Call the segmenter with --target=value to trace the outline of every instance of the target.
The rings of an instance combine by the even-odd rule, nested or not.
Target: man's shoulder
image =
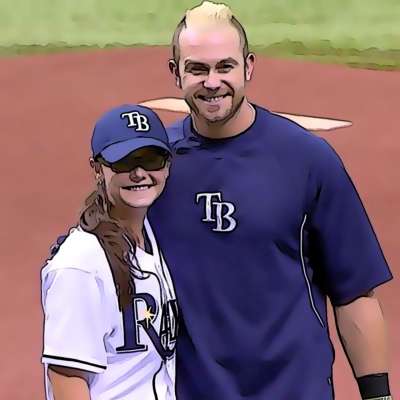
[[[166,127],[169,143],[173,146],[178,142],[183,139],[185,138],[185,122],[186,124],[189,117],[189,116],[184,117],[186,118],[182,118],[169,125]]]
[[[315,138],[316,135],[291,119],[284,115],[283,114],[271,111],[261,106],[257,106],[257,117],[262,119],[264,123],[266,128],[272,130],[281,134],[292,136],[296,136],[300,138]]]
[[[257,116],[263,120],[262,128],[267,134],[265,136],[268,142],[268,145],[273,145],[277,151],[280,147],[284,151],[294,151],[297,153],[301,152],[310,153],[322,151],[323,152],[327,150],[327,143],[323,138],[308,130],[299,124],[285,116],[279,114],[257,105]]]
[[[285,116],[271,111],[265,107],[252,103],[257,112],[257,118],[262,121],[256,125],[267,134],[262,136],[264,137],[268,146],[272,144],[276,151],[281,147],[283,151],[291,151],[292,149],[302,153],[326,152],[331,150],[330,147],[323,138],[305,128],[299,124]],[[185,139],[189,131],[190,117],[189,115],[174,122],[168,126],[166,128],[170,144],[174,149],[183,140]],[[261,138],[258,136],[258,140]]]

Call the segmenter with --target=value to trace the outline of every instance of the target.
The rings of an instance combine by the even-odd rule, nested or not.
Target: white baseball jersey
[[[72,229],[67,238],[53,258],[48,260],[41,273],[42,283],[42,304],[44,312],[44,346],[42,358],[45,368],[46,396],[47,400],[53,400],[51,383],[47,375],[47,369],[49,364],[75,368],[90,371],[89,387],[92,400],[131,400],[135,399],[152,400],[175,400],[175,344],[177,332],[177,305],[172,282],[168,270],[148,221],[145,219],[145,228],[152,247],[152,255],[137,247],[135,264],[142,272],[141,277],[134,280],[136,289],[132,305],[121,312],[118,307],[118,300],[110,267],[100,243],[94,235],[84,232],[79,226]]]

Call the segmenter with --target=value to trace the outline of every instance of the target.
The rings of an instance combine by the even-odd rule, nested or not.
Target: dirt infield
[[[18,400],[43,399],[43,374],[40,362],[42,334],[42,320],[40,300],[40,269],[49,247],[56,237],[74,223],[84,198],[93,186],[88,164],[90,135],[94,120],[106,109],[117,104],[179,95],[167,70],[167,51],[159,48],[145,48],[0,59],[0,115],[3,150],[1,158],[2,184],[2,218],[0,263],[1,291],[1,342],[3,346],[1,361],[0,398]],[[400,72],[383,72],[351,69],[347,67],[263,59],[257,61],[254,81],[248,87],[251,100],[276,111],[329,117],[354,121],[352,127],[323,134],[341,155],[362,197],[395,277],[400,266],[400,251],[398,235],[400,224],[400,137],[397,123],[400,86]],[[400,285],[396,279],[378,290],[390,331],[392,371],[391,376],[393,393],[400,397],[400,344],[399,337]],[[334,378],[336,399],[358,400],[358,393],[343,352],[338,344],[336,333],[331,331],[337,352]],[[178,118],[178,114],[160,112],[165,123]]]

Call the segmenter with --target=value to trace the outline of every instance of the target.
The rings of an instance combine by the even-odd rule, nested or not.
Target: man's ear
[[[169,68],[170,72],[174,77],[176,86],[181,89],[181,79],[179,73],[179,67],[177,63],[174,59],[170,59],[168,63]]]
[[[245,61],[245,79],[246,81],[250,81],[252,77],[254,68],[255,61],[256,57],[254,53],[249,53],[246,58]]]
[[[168,64],[170,72],[170,73],[175,74],[175,71],[177,67],[177,64],[175,60],[173,59],[169,59]]]

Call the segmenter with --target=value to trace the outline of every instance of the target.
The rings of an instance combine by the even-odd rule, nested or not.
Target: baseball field
[[[83,201],[94,186],[89,165],[89,141],[94,120],[106,109],[117,104],[166,97],[180,97],[167,68],[169,38],[184,9],[198,3],[185,0],[148,1],[66,0],[8,1],[0,0],[0,117],[3,148],[0,163],[2,178],[2,218],[0,264],[1,342],[3,346],[1,361],[0,398],[18,400],[44,399],[43,371],[40,362],[42,343],[42,317],[40,299],[40,270],[52,242],[75,223]],[[400,397],[400,286],[397,276],[400,265],[400,246],[398,233],[400,228],[400,137],[396,121],[400,99],[400,3],[396,0],[276,0],[272,1],[250,0],[246,1],[226,1],[246,26],[251,44],[258,55],[254,79],[249,86],[249,99],[274,111],[348,120],[353,122],[350,128],[314,132],[328,140],[341,156],[362,198],[395,278],[377,290],[389,329],[392,393]],[[350,367],[342,350],[330,314],[331,332],[336,351],[334,378],[336,399],[355,400],[359,398]],[[170,123],[183,115],[163,110],[160,114],[164,122]]]

